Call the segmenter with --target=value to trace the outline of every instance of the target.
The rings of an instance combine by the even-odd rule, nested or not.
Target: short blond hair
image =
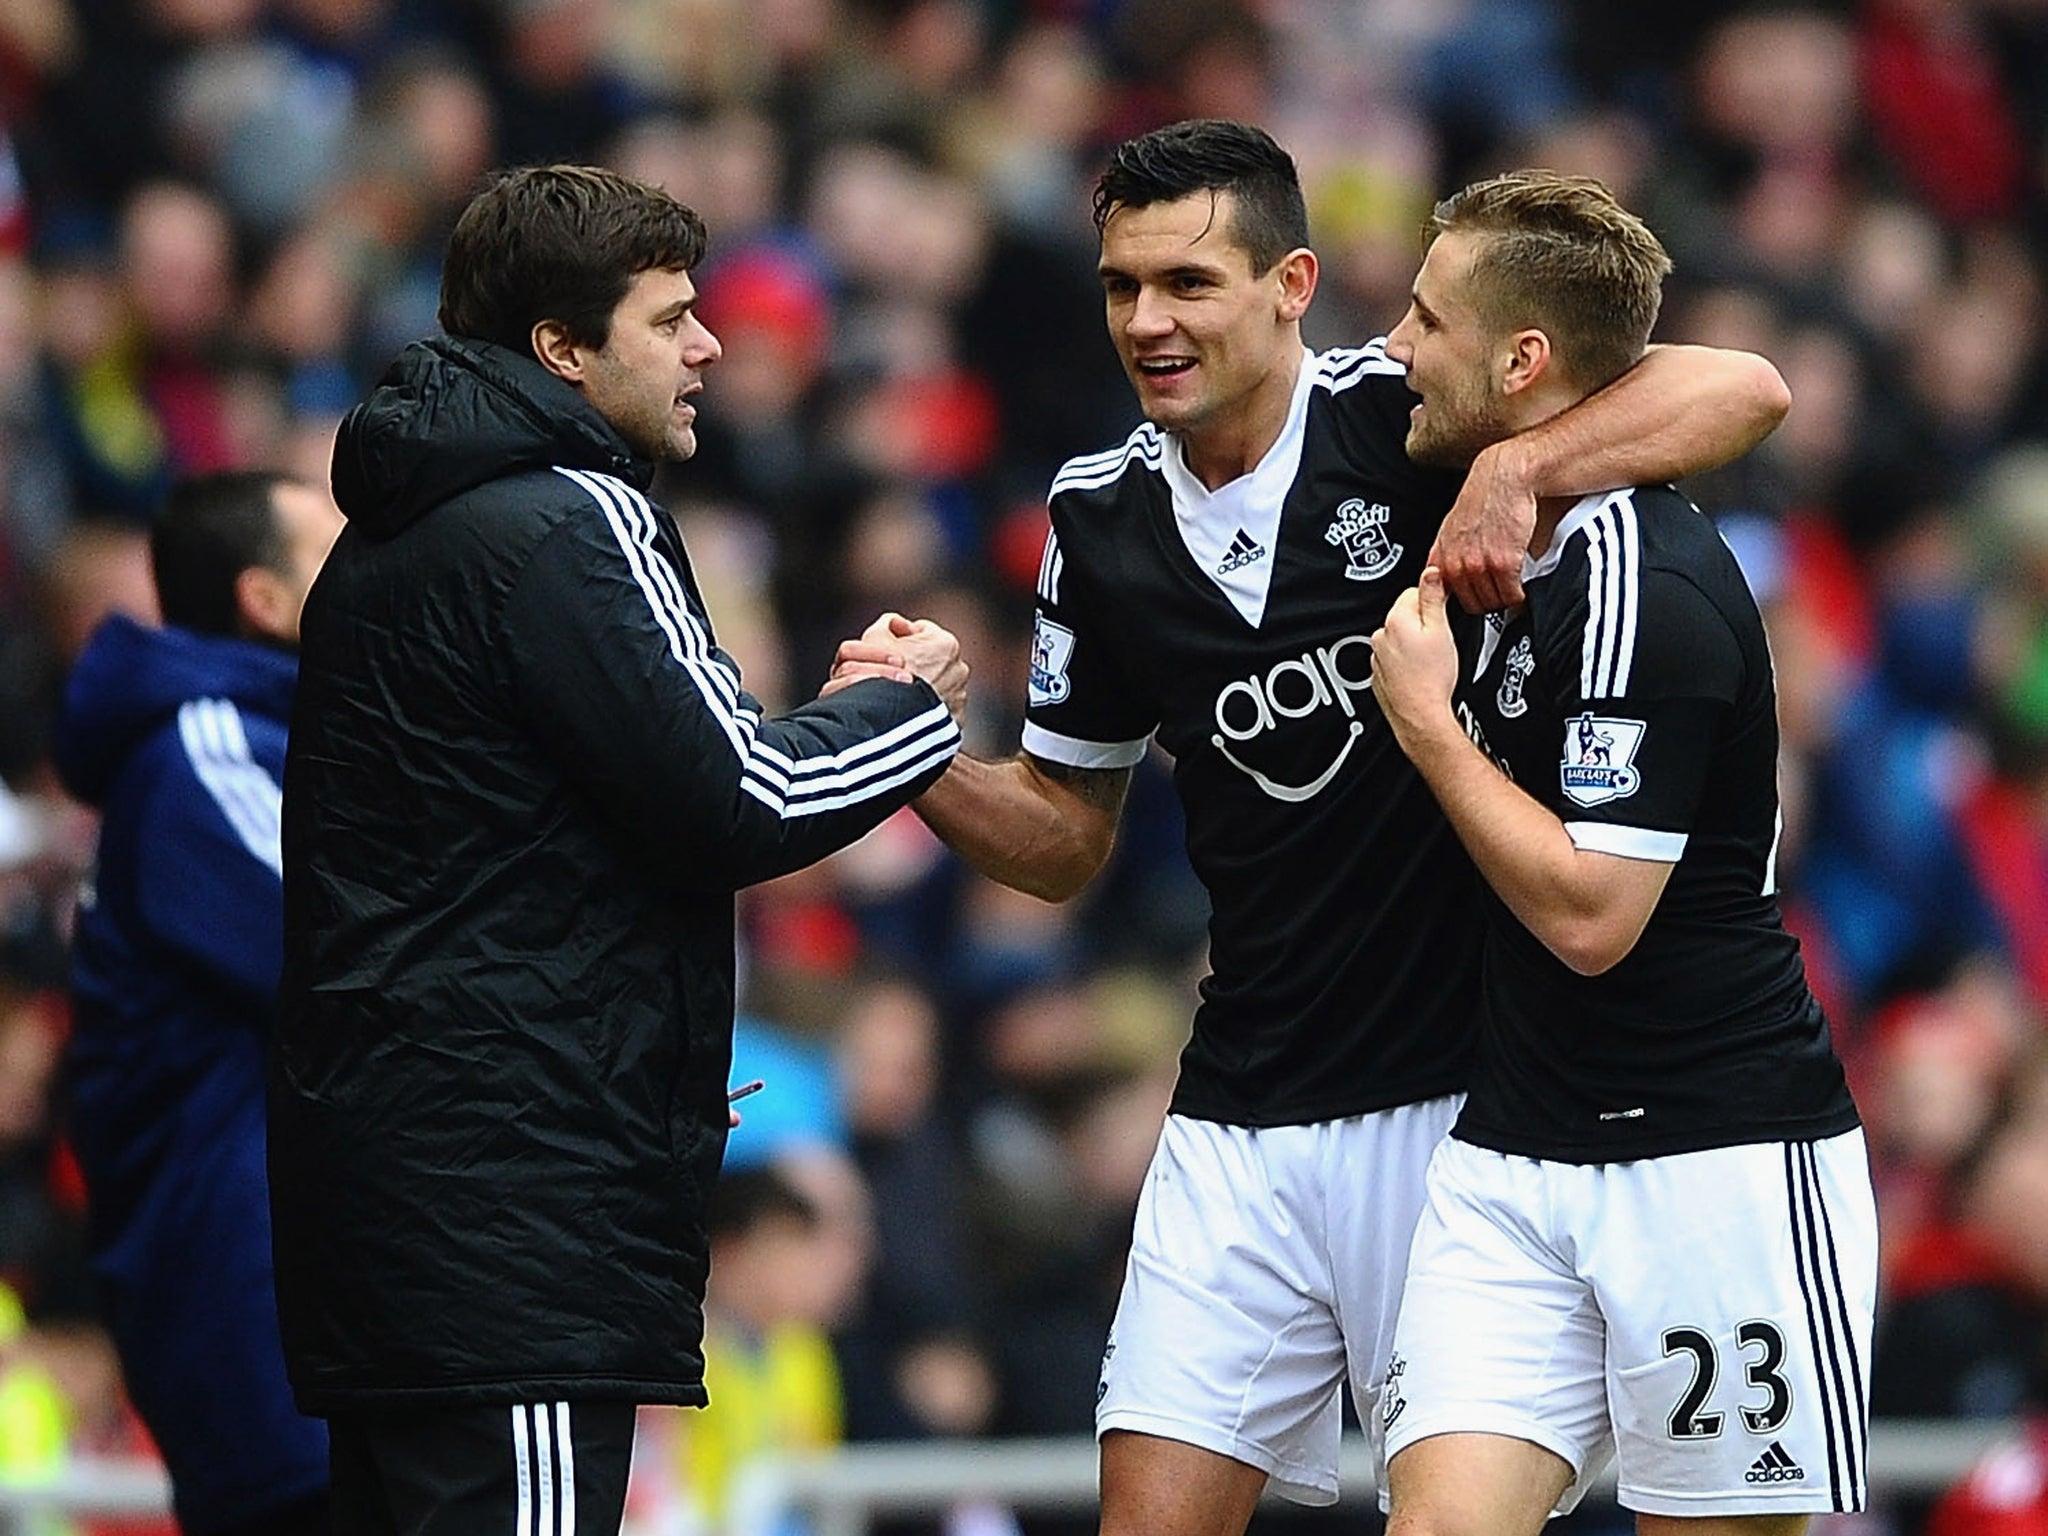
[[[1643,354],[1660,308],[1662,279],[1673,269],[1670,257],[1656,236],[1597,179],[1542,170],[1519,170],[1473,184],[1437,205],[1427,227],[1432,236],[1455,232],[1481,235],[1471,270],[1476,300],[1487,323],[1504,332],[1535,326],[1548,335],[1567,377],[1591,392],[1625,373]]]

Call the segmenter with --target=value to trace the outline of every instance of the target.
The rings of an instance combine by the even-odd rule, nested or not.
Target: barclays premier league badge
[[[1565,796],[1579,806],[1592,807],[1632,795],[1640,787],[1641,777],[1632,764],[1645,730],[1644,721],[1599,717],[1588,713],[1567,721],[1560,782]]]
[[[1036,620],[1028,682],[1028,703],[1033,706],[1055,705],[1067,699],[1071,686],[1067,673],[1075,641],[1074,632],[1040,615]]]

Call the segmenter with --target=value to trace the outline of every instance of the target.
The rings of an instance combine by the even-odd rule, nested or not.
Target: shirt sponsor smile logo
[[[1215,733],[1211,742],[1233,766],[1251,778],[1266,795],[1295,804],[1313,798],[1335,778],[1364,729],[1352,696],[1371,691],[1371,645],[1367,636],[1353,635],[1278,662],[1262,673],[1228,683],[1218,693],[1214,708]],[[1343,738],[1332,760],[1304,783],[1286,783],[1249,764],[1239,753],[1272,734],[1286,730],[1290,722],[1306,719],[1333,707],[1347,718]]]
[[[1561,786],[1566,797],[1580,806],[1591,807],[1632,795],[1640,788],[1641,776],[1631,765],[1645,731],[1645,722],[1585,714],[1567,722],[1563,761],[1561,765]]]
[[[1037,619],[1034,633],[1028,682],[1028,702],[1034,706],[1058,704],[1067,698],[1071,690],[1068,669],[1075,642],[1073,631],[1040,615]]]
[[[1347,557],[1345,578],[1357,581],[1374,580],[1392,571],[1403,553],[1405,546],[1392,542],[1384,527],[1391,512],[1385,504],[1368,504],[1358,497],[1343,502],[1336,510],[1332,524],[1325,532],[1325,542],[1342,547]]]

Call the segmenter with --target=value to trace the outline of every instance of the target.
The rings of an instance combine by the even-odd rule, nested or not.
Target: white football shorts
[[[1251,1128],[1169,1116],[1137,1209],[1132,1250],[1098,1388],[1097,1431],[1130,1430],[1204,1448],[1266,1471],[1274,1490],[1298,1503],[1327,1504],[1336,1499],[1342,1384],[1348,1374],[1362,1421],[1370,1427],[1393,1342],[1394,1321],[1431,1155],[1455,1118],[1461,1097],[1448,1096],[1361,1116],[1297,1126]]]
[[[1866,1502],[1869,1353],[1877,1274],[1876,1216],[1863,1135],[1858,1130],[1822,1141],[1754,1144],[1598,1166],[1540,1161],[1446,1140],[1429,1170],[1427,1206],[1417,1230],[1381,1419],[1388,1456],[1432,1435],[1476,1431],[1520,1438],[1556,1452],[1578,1474],[1558,1509],[1568,1511],[1611,1457],[1617,1461],[1619,1502],[1630,1511],[1681,1517],[1863,1510]]]

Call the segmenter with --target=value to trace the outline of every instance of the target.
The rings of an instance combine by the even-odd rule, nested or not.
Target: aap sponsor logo
[[[1215,699],[1213,744],[1233,766],[1253,779],[1263,793],[1282,802],[1297,803],[1311,799],[1333,781],[1364,729],[1355,696],[1371,690],[1371,643],[1366,636],[1352,635],[1281,661],[1262,671],[1224,685]],[[1241,755],[1264,738],[1288,731],[1291,724],[1334,709],[1346,719],[1342,739],[1333,759],[1303,779],[1299,770],[1288,772],[1286,782],[1254,766]],[[1283,750],[1292,750],[1306,733],[1289,733]]]

